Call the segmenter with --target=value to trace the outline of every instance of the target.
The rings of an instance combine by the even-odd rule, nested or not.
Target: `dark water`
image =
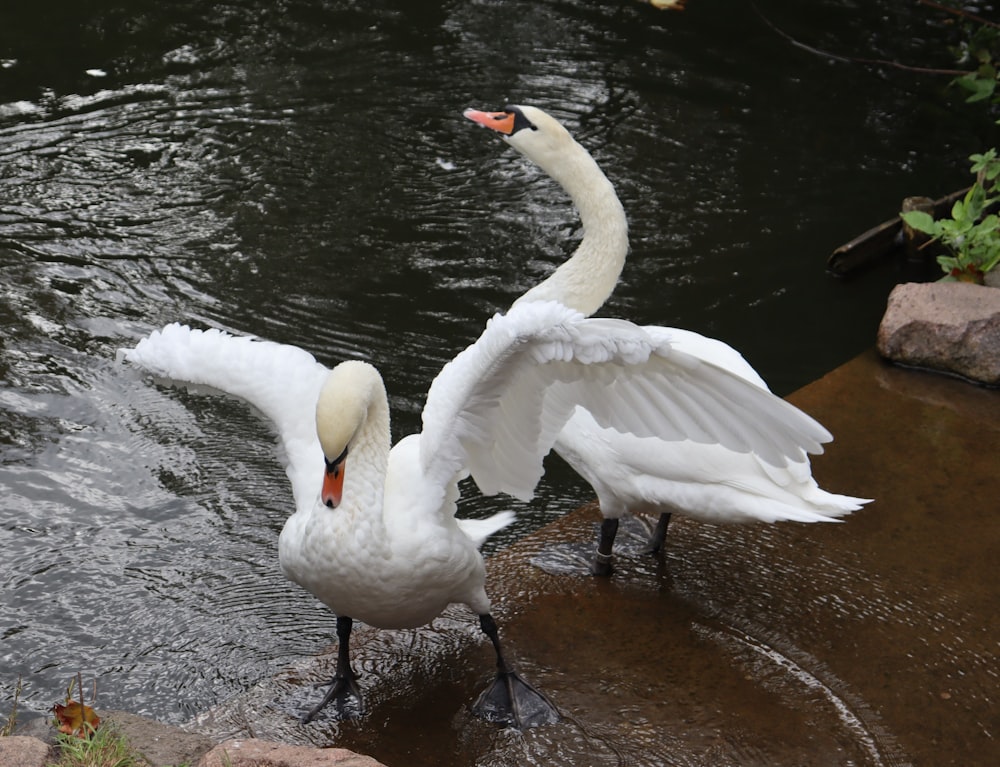
[[[178,723],[240,692],[330,641],[333,617],[279,575],[274,547],[288,508],[286,482],[266,427],[241,405],[162,389],[115,362],[115,349],[174,319],[304,346],[326,363],[359,356],[380,366],[391,394],[396,437],[416,430],[426,387],[440,366],[477,335],[484,321],[565,259],[579,233],[573,211],[552,183],[501,143],[461,118],[463,108],[532,102],[562,118],[615,181],[630,219],[633,252],[605,314],[706,332],[737,346],[779,394],[791,392],[869,347],[896,271],[889,265],[847,283],[824,273],[830,250],[894,213],[906,194],[942,195],[968,183],[966,156],[995,144],[995,130],[981,107],[964,106],[945,90],[949,78],[833,61],[793,46],[763,19],[816,48],[847,55],[951,67],[946,47],[959,32],[928,8],[823,2],[801,5],[691,2],[684,13],[659,12],[638,2],[253,2],[202,2],[33,3],[0,12],[0,482],[0,712],[6,709],[19,675],[25,683],[21,706],[42,712],[61,697],[71,676],[97,679],[100,703]],[[549,481],[495,546],[502,546],[590,498],[587,490],[555,465]],[[463,512],[483,516],[512,502],[468,495]]]

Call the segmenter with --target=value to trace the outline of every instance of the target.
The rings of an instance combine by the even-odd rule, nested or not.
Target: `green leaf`
[[[969,160],[973,162],[971,170],[973,173],[977,173],[996,159],[996,148],[992,148],[984,153],[980,154],[978,153],[970,155]]]
[[[949,272],[954,268],[960,268],[959,262],[957,258],[942,255],[937,257],[937,263],[942,267],[945,272]]]
[[[981,270],[985,273],[990,271],[1000,263],[1000,248],[999,250],[988,259],[982,262],[980,265]]]
[[[955,78],[954,83],[968,91],[975,91],[977,88],[978,74],[974,72]]]
[[[905,223],[917,230],[932,235],[937,234],[938,230],[933,217],[929,214],[923,211],[916,210],[900,213],[901,217]]]
[[[989,99],[993,94],[996,87],[996,80],[977,79],[970,81],[963,83],[972,94],[966,98],[966,103],[973,103]]]
[[[964,202],[963,219],[971,221],[975,221],[979,219],[983,212],[986,197],[985,190],[976,182],[965,195]],[[955,218],[960,218],[956,215]]]
[[[996,231],[1000,225],[1000,218],[995,214],[990,214],[983,219],[978,225],[977,230],[980,234],[989,235]]]
[[[974,227],[974,223],[966,219],[957,220],[951,219],[941,219],[936,224],[936,228],[939,235],[949,244],[955,246],[960,246],[963,237]]]

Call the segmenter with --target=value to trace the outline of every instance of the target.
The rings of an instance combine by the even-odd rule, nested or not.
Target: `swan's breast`
[[[484,587],[485,571],[481,557],[469,540],[454,526],[460,538],[451,536],[446,529],[419,525],[414,528],[385,529],[369,515],[354,513],[343,507],[332,509],[319,505],[309,514],[296,513],[288,520],[279,539],[279,559],[285,576],[309,591],[338,615],[351,617],[378,628],[413,628],[428,623],[452,602],[466,603],[477,610],[488,610]]]

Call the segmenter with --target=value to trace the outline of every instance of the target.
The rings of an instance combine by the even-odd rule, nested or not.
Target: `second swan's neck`
[[[590,155],[574,141],[571,150],[556,163],[535,160],[570,196],[579,214],[583,231],[582,241],[572,256],[544,281],[528,291],[515,302],[551,300],[559,302],[588,316],[596,312],[612,293],[623,268],[628,249],[627,221],[624,210],[611,183]]]

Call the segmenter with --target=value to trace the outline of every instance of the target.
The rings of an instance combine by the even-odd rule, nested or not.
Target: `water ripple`
[[[532,101],[567,119],[614,180],[629,211],[633,253],[607,313],[712,332],[742,348],[780,392],[808,382],[863,348],[884,302],[883,280],[852,288],[826,283],[813,253],[868,226],[884,201],[956,179],[977,128],[967,112],[946,113],[933,136],[919,107],[938,99],[836,71],[825,62],[789,59],[740,7],[723,14],[656,14],[644,3],[594,4],[577,0],[359,3],[178,0],[141,9],[65,4],[63,25],[27,4],[0,33],[16,49],[3,63],[0,121],[0,546],[0,697],[9,696],[14,672],[25,674],[25,707],[45,712],[77,671],[97,678],[101,703],[178,722],[258,685],[333,641],[332,615],[279,575],[274,544],[292,500],[267,427],[241,404],[160,387],[114,361],[115,350],[165,322],[181,320],[301,345],[329,365],[349,356],[372,360],[384,370],[392,401],[395,438],[416,430],[429,381],[446,361],[479,334],[484,322],[563,259],[581,235],[572,208],[553,184],[508,147],[461,118],[461,109]],[[651,694],[642,685],[608,680],[615,702],[605,723],[573,719],[560,731],[494,735],[459,718],[459,740],[499,745],[501,763],[609,763],[696,763],[673,739],[691,736],[706,763],[782,763],[707,705],[661,730],[638,707]],[[960,613],[956,594],[919,582],[908,591],[866,576],[865,561],[811,552],[819,571],[810,605],[832,620],[878,622],[886,631],[918,631],[935,653],[961,658],[986,687],[996,681],[981,622]],[[778,595],[795,572],[773,532],[751,540],[688,530],[680,554],[669,555],[677,594],[716,618],[749,602],[751,586]],[[415,712],[386,693],[387,707],[437,733],[464,702],[457,678],[483,663],[452,663],[476,630],[465,616],[456,630],[389,637],[363,662],[373,677],[401,657],[449,670],[438,709]],[[554,460],[537,498],[526,505],[466,492],[460,513],[477,517],[514,507],[520,520],[488,544],[492,552],[590,498],[591,492]],[[785,628],[785,644],[753,629],[752,615],[732,620],[769,648],[796,646],[823,633],[815,618],[780,608],[770,617]],[[828,32],[885,45],[876,19],[853,7],[854,26]],[[628,562],[640,583],[659,576],[653,564]],[[637,750],[621,748],[618,727]]]

